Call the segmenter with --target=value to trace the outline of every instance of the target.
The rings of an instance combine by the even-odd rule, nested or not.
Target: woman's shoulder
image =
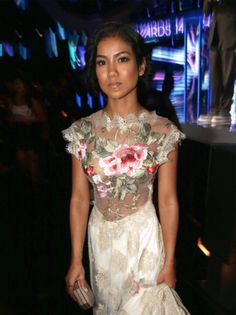
[[[95,124],[97,120],[100,115],[99,111],[84,117],[82,117],[72,123],[69,127],[62,131],[63,137],[67,140],[71,141],[75,139],[80,140],[84,140],[92,137],[93,139],[94,134],[94,130]]]
[[[173,129],[177,129],[177,128],[173,122],[172,122],[167,118],[163,116],[158,115],[155,111],[151,111],[150,113],[149,111],[150,118],[149,116],[149,121],[151,124],[153,129],[162,133],[167,133],[171,130]]]

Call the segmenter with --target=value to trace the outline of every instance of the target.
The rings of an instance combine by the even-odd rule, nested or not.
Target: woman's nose
[[[118,71],[117,72],[117,68],[115,64],[116,63],[111,62],[108,67],[108,76],[113,76],[117,75]]]

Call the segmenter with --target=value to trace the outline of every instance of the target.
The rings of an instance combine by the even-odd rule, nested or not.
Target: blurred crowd
[[[82,116],[89,114],[90,108],[87,106],[79,107],[76,100],[76,92],[78,88],[69,73],[65,73],[51,77],[42,82],[32,80],[28,80],[25,73],[20,71],[11,75],[6,76],[2,81],[0,87],[0,173],[4,173],[10,170],[11,168],[16,167],[36,185],[42,180],[47,179],[47,159],[57,155],[64,151],[64,143],[61,134],[61,130],[65,128],[75,120]],[[85,103],[87,98],[85,94],[83,101]]]

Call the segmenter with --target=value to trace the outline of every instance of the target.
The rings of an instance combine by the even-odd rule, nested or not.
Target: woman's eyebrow
[[[115,52],[114,56],[117,57],[122,54],[127,54],[131,55],[132,54],[128,51],[121,51],[116,53]],[[107,58],[107,56],[99,54],[99,55],[96,56],[96,58]]]

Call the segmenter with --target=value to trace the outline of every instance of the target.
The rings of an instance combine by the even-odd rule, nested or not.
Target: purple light
[[[164,20],[160,19],[161,20],[153,20],[153,21],[136,24],[136,29],[140,34],[143,38],[148,39],[156,38],[161,37],[169,37],[171,34],[171,20],[169,19]]]
[[[175,21],[175,33],[176,35],[181,34],[185,33],[184,32],[184,28],[183,17],[179,18],[180,19],[176,18]]]
[[[205,15],[204,13],[203,18],[203,23],[202,21],[203,25],[204,30],[205,29],[210,27],[211,21],[211,15]]]
[[[80,45],[79,45],[76,50],[76,55],[77,59],[76,57],[78,67],[83,69],[85,66],[85,47]]]
[[[3,44],[3,49],[6,54],[7,55],[11,57],[15,56],[14,55],[14,50],[13,45],[9,44],[11,43],[5,42]]]
[[[173,24],[171,19],[165,19],[151,20],[151,21],[136,23],[135,28],[140,35],[147,41],[157,38],[161,38],[166,37],[182,35],[184,34],[184,24],[188,19],[187,17],[185,20],[183,16],[179,17],[177,17],[173,20]],[[211,16],[204,16],[203,21],[203,27],[205,28],[209,28],[210,26],[210,22]]]

